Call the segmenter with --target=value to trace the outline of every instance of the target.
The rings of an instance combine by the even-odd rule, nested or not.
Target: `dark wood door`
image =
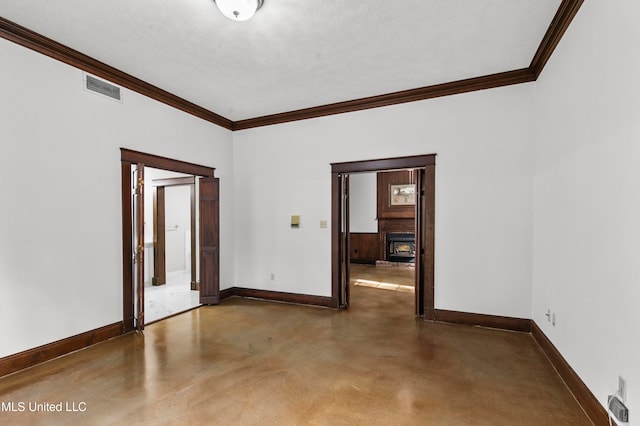
[[[420,248],[421,262],[416,269],[420,274],[420,282],[416,283],[417,289],[422,295],[421,300],[425,319],[435,320],[434,294],[435,282],[434,284],[435,214],[435,154],[424,155],[338,163],[331,163],[331,177],[332,259],[332,307],[340,307],[342,275],[341,266],[343,262],[341,248],[343,237],[342,232],[342,208],[343,200],[341,176],[344,174],[377,171],[388,171],[404,169],[424,169],[424,174],[421,174],[421,185],[424,189],[424,193],[421,197],[420,206],[422,210],[415,220],[421,221],[419,228],[416,232],[420,234],[422,246]],[[417,304],[416,311],[420,311],[421,305]]]
[[[166,219],[165,188],[188,185],[190,189],[190,233],[191,257],[190,261],[191,281],[191,290],[199,290],[197,281],[196,260],[196,207],[195,184],[195,177],[186,177],[157,179],[153,181],[154,188],[153,197],[153,219],[154,263],[154,275],[152,281],[153,285],[161,285],[166,284]]]
[[[135,217],[134,226],[135,230],[134,234],[135,242],[135,273],[136,313],[137,314],[136,329],[141,332],[144,328],[144,264],[145,260],[144,251],[144,164],[138,163],[135,170],[135,192],[133,206]]]
[[[341,213],[342,219],[340,257],[341,255],[341,284],[340,299],[339,303],[341,308],[348,308],[350,301],[350,290],[349,286],[350,276],[350,235],[349,230],[350,226],[349,201],[349,174],[342,174],[341,179],[341,188],[342,192],[341,203]]]
[[[219,178],[200,178],[199,183],[200,231],[200,280],[201,284],[200,293],[200,303],[205,304],[218,304],[220,300],[219,293]]]
[[[166,260],[165,209],[165,186],[155,186],[153,194],[153,230],[154,252],[154,275],[152,281],[152,285],[161,285],[166,284]]]
[[[414,276],[415,282],[415,313],[418,317],[424,315],[424,300],[423,296],[424,288],[424,267],[425,263],[424,252],[424,234],[423,229],[424,223],[425,206],[424,169],[415,169],[414,172],[416,188],[415,219],[415,272]]]

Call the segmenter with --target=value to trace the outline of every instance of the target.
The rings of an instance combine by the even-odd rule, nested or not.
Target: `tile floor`
[[[191,279],[189,271],[179,271],[167,273],[167,284],[159,286],[145,285],[145,324],[149,324],[172,315],[192,309],[200,305],[199,300],[199,292],[190,289],[190,283]]]

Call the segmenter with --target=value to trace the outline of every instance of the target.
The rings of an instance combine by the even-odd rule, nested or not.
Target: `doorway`
[[[215,169],[190,163],[121,148],[122,207],[123,275],[123,331],[144,330],[145,318],[144,312],[145,252],[145,204],[144,200],[145,176],[145,167],[197,176],[199,219],[199,241],[198,256],[199,260],[200,292],[199,303],[204,304],[219,304],[219,179],[214,177]]]
[[[402,170],[349,173],[349,221],[347,229],[349,241],[349,305],[355,309],[366,308],[370,310],[391,310],[400,315],[409,315],[414,312],[415,284],[415,199],[416,188],[413,169]]]
[[[349,225],[350,221],[350,175],[356,173],[401,170],[411,170],[415,180],[415,204],[411,207],[414,211],[415,241],[415,272],[414,276],[415,314],[431,320],[435,319],[434,300],[434,252],[435,198],[435,154],[428,155],[339,163],[332,163],[332,307],[346,309],[350,304],[351,253]]]
[[[144,319],[145,325],[200,306],[197,276],[196,199],[196,187],[197,181],[194,176],[145,167],[145,206],[153,206],[145,209],[145,246]]]

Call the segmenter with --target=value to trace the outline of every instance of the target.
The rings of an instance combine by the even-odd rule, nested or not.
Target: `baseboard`
[[[606,410],[597,399],[553,344],[533,320],[531,334],[542,350],[554,368],[560,376],[583,409],[594,425],[609,425],[609,420],[608,415]]]
[[[590,390],[553,344],[534,321],[526,319],[435,309],[435,321],[480,326],[513,331],[530,332],[534,339],[594,425],[608,425],[609,421],[607,412]],[[123,334],[123,324],[119,322],[15,354],[0,359],[0,377],[4,376]],[[283,292],[233,287],[220,291],[220,299],[223,300],[234,296],[261,299],[289,303],[327,307],[331,307],[331,297],[326,297]]]
[[[123,324],[120,322],[89,331],[57,341],[8,356],[0,359],[0,377],[7,375],[69,353],[92,345],[123,334]]]
[[[331,307],[331,297],[319,296],[284,292],[264,290],[244,288],[242,287],[233,287],[221,291],[220,294],[221,300],[234,296],[240,297],[261,299],[266,300],[287,303],[299,304],[326,307]]]
[[[220,291],[220,301],[227,299],[234,296],[234,287],[233,287],[221,290]]]
[[[435,320],[441,322],[480,326],[513,331],[530,332],[536,342],[567,387],[594,425],[609,425],[609,420],[607,412],[583,381],[533,320],[472,313],[435,309]]]
[[[437,309],[435,311],[435,321],[460,324],[486,327],[512,331],[527,332],[531,332],[531,320],[520,318],[481,314],[463,312]]]

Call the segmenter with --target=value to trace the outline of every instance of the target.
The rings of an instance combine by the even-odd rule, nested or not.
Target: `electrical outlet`
[[[551,320],[551,313],[550,309],[547,309],[547,311],[545,315],[546,315],[548,322],[552,321]]]
[[[324,220],[321,220],[320,223],[320,228],[327,228],[328,224],[328,221]]]
[[[276,274],[272,273],[270,275],[270,280],[273,281],[275,280],[275,275]]]
[[[608,398],[608,408],[609,412],[615,416],[615,418],[621,422],[626,423],[628,422],[629,412],[628,408],[623,404],[618,397],[614,395],[610,395]]]
[[[554,313],[552,313],[551,320],[552,325],[555,326],[556,326],[556,314]]]
[[[626,383],[625,379],[621,376],[619,376],[618,394],[623,402],[626,402]]]

